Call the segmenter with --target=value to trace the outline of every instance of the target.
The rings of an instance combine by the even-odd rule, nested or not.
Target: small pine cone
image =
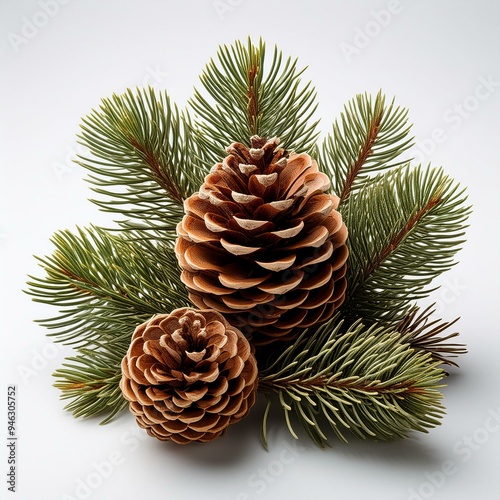
[[[194,441],[208,442],[221,435],[229,425],[238,421],[247,415],[255,401],[257,384],[257,365],[249,342],[239,330],[232,326],[217,311],[183,308],[174,310],[171,314],[159,314],[136,328],[128,351],[121,364],[122,376],[120,387],[139,426],[147,430],[148,434],[161,440],[171,440],[181,445]]]
[[[337,209],[339,198],[326,193],[330,184],[325,174],[319,172],[316,162],[307,154],[290,154],[278,147],[279,139],[267,140],[253,136],[250,149],[239,143],[233,143],[227,150],[229,154],[222,162],[214,166],[199,191],[185,201],[185,216],[177,227],[176,253],[182,269],[181,279],[188,288],[190,298],[197,307],[214,309],[221,312],[230,323],[238,327],[258,346],[277,340],[290,340],[298,336],[299,330],[327,320],[343,301],[346,287],[347,230]]]

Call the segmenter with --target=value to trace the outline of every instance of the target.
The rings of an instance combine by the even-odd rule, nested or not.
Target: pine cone
[[[168,315],[160,314],[136,328],[128,351],[122,362],[122,376],[120,387],[139,426],[147,430],[148,434],[162,440],[171,440],[183,445],[193,441],[208,442],[221,435],[229,425],[238,421],[247,415],[255,400],[257,384],[257,365],[249,343],[242,333],[230,324],[216,311],[181,308]]]
[[[326,320],[343,301],[346,287],[347,231],[337,207],[339,198],[326,193],[330,183],[325,174],[319,172],[316,162],[307,154],[290,154],[278,147],[279,139],[266,140],[253,136],[250,149],[239,143],[233,143],[227,150],[229,154],[222,162],[214,166],[199,191],[185,201],[185,216],[177,227],[176,255],[183,270],[181,277],[188,289],[190,298],[197,307],[219,310],[230,323],[238,327],[258,345],[277,340],[290,340],[298,335],[298,328],[305,328]]]

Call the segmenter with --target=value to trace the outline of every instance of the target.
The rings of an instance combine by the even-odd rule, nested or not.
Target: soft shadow
[[[348,443],[339,442],[334,445],[335,452],[350,460],[358,463],[363,462],[377,463],[386,465],[391,468],[398,468],[410,465],[417,468],[424,467],[432,469],[439,467],[448,455],[448,453],[444,454],[441,447],[416,435],[412,435],[408,438],[396,440],[391,442],[387,442],[368,440],[362,440],[355,437],[350,438]]]
[[[187,445],[180,445],[170,442],[163,442],[152,439],[147,441],[152,453],[158,456],[165,453],[174,454],[177,462],[183,462],[188,466],[201,466],[215,472],[219,469],[226,471],[239,469],[241,465],[255,462],[257,456],[264,460],[268,460],[285,446],[293,446],[302,454],[318,457],[329,462],[346,461],[353,463],[379,463],[395,469],[411,466],[416,467],[423,466],[430,469],[438,468],[447,457],[438,440],[432,441],[428,435],[416,432],[410,434],[409,438],[389,442],[360,439],[345,432],[348,443],[344,443],[331,432],[327,433],[330,447],[320,448],[314,444],[298,422],[292,421],[293,429],[300,438],[296,441],[288,431],[282,409],[275,403],[268,417],[267,430],[267,438],[269,446],[269,453],[263,446],[260,439],[260,430],[266,403],[265,397],[259,394],[257,401],[247,417],[235,424],[229,426],[224,435],[209,443],[191,443]],[[462,379],[461,374],[455,373],[452,378]],[[430,433],[439,430],[431,428]],[[325,423],[324,429],[329,429]]]
[[[203,464],[213,468],[226,468],[230,466],[236,467],[250,454],[254,454],[258,448],[262,448],[262,454],[266,452],[260,441],[260,427],[265,407],[265,398],[258,397],[248,416],[235,424],[230,425],[224,435],[208,443],[191,443],[187,445],[179,445],[169,442],[154,442],[155,449],[160,448],[164,451],[175,453],[177,460],[183,460],[187,462]]]

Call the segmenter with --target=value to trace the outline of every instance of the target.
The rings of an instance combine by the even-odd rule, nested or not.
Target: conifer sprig
[[[463,238],[470,209],[465,203],[466,197],[463,189],[439,168],[401,166],[378,176],[351,195],[343,210],[343,217],[349,232],[348,291],[343,309],[346,317],[361,318],[366,322],[379,322],[392,323],[403,320],[413,301],[426,297],[432,290],[430,286],[434,278],[455,265],[454,256],[464,242]]]
[[[80,156],[78,163],[91,172],[88,178],[99,198],[93,200],[101,209],[124,217],[117,221],[123,229],[142,230],[155,230],[155,238],[175,238],[175,227],[183,215],[183,200],[199,188],[205,174],[200,162],[196,161],[197,147],[192,135],[189,115],[185,112],[180,112],[165,92],[156,92],[152,87],[134,92],[129,89],[126,93],[103,100],[99,109],[93,111],[82,120],[80,142],[89,149],[89,156]]]
[[[124,398],[119,386],[121,375],[120,363],[126,353],[129,342],[118,345],[113,343],[113,349],[79,349],[78,355],[67,358],[62,367],[55,371],[54,376],[56,380],[55,387],[61,390],[61,399],[70,401],[64,409],[72,412],[73,416],[86,418],[96,415],[106,415],[101,424],[109,422],[116,415],[126,408],[128,403]]]
[[[408,123],[408,111],[395,105],[394,100],[387,106],[385,97],[380,91],[375,98],[366,94],[356,96],[346,104],[340,118],[333,123],[332,132],[325,138],[319,151],[319,157],[320,165],[332,180],[332,190],[340,199],[340,206],[345,202],[351,193],[364,184],[370,177],[374,173],[393,168],[408,162],[408,159],[401,158],[402,154],[412,146],[413,138],[409,135],[411,127]]]
[[[294,436],[296,420],[320,447],[328,443],[328,427],[342,440],[348,432],[363,438],[391,439],[404,436],[413,430],[425,431],[438,424],[443,411],[439,389],[445,373],[437,366],[442,363],[454,364],[449,357],[464,352],[463,346],[448,341],[457,335],[442,333],[454,323],[431,319],[431,310],[420,311],[416,302],[432,290],[432,280],[453,265],[455,255],[462,244],[469,210],[463,190],[439,168],[412,167],[403,156],[412,143],[407,111],[387,102],[381,92],[374,97],[362,94],[349,102],[320,148],[317,144],[316,94],[312,84],[301,80],[305,71],[275,48],[269,62],[263,41],[256,45],[250,42],[221,47],[216,60],[211,60],[201,75],[202,89],[195,91],[186,111],[179,111],[166,93],[149,88],[112,96],[83,120],[80,139],[90,152],[78,161],[88,170],[98,206],[119,217],[116,232],[96,227],[59,232],[53,237],[54,253],[39,260],[45,276],[29,278],[28,291],[36,301],[56,306],[58,315],[40,321],[57,341],[72,345],[76,351],[55,374],[63,398],[71,400],[67,407],[76,416],[105,415],[106,422],[126,406],[119,388],[120,365],[135,327],[157,314],[190,305],[173,250],[176,226],[183,216],[183,200],[199,189],[208,170],[226,156],[225,148],[235,141],[250,144],[250,136],[280,137],[283,148],[313,154],[332,183],[332,192],[340,197],[339,209],[349,233],[348,289],[345,304],[328,323],[304,331],[298,340],[266,355],[257,352],[261,361],[260,388],[269,398],[269,407],[277,401]],[[262,437],[266,443],[266,417]]]
[[[87,229],[81,229],[75,234],[67,230],[55,234],[52,240],[56,248],[52,255],[39,260],[45,272],[45,278],[32,277],[28,282],[29,292],[35,301],[57,306],[60,315],[39,321],[57,341],[77,347],[86,347],[98,344],[127,344],[136,325],[148,319],[154,314],[169,311],[189,304],[186,292],[179,278],[180,272],[172,249],[165,245],[109,233],[102,228],[92,227]]]
[[[313,332],[306,331],[273,362],[260,373],[259,388],[269,394],[267,415],[274,399],[283,409],[289,430],[294,437],[298,437],[292,424],[295,417],[313,441],[321,447],[328,443],[328,428],[332,429],[335,435],[346,442],[346,431],[360,438],[371,438],[388,440],[407,436],[411,430],[425,431],[439,424],[439,418],[444,411],[440,401],[442,397],[439,391],[444,373],[438,366],[439,362],[433,361],[430,354],[412,349],[395,330],[381,326],[367,327],[358,321],[345,329],[339,315]],[[263,443],[267,446],[267,423],[264,417],[262,432]]]
[[[430,318],[435,314],[434,305],[431,305],[422,310],[417,306],[410,310],[404,319],[398,324],[396,328],[403,336],[404,341],[408,343],[412,348],[419,349],[425,352],[429,352],[435,360],[448,365],[458,366],[458,364],[452,359],[467,352],[464,345],[449,341],[459,335],[457,331],[441,336],[441,334],[455,324],[459,318],[449,322]]]
[[[256,135],[264,137],[279,137],[286,148],[303,152],[307,152],[314,148],[318,133],[316,128],[318,121],[310,121],[317,107],[315,90],[310,82],[302,83],[301,77],[305,69],[297,69],[297,61],[290,58],[284,59],[282,53],[275,47],[270,65],[266,66],[266,51],[264,41],[255,46],[249,39],[246,45],[238,41],[233,45],[220,47],[217,60],[211,60],[200,77],[205,93],[196,89],[190,104],[197,116],[197,127],[196,137],[208,160],[210,167],[225,156],[225,147],[236,141],[249,145],[251,136]]]

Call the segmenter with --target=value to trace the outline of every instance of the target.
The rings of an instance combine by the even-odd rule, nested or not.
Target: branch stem
[[[376,141],[383,115],[383,109],[378,113],[374,118],[370,125],[369,131],[367,135],[366,140],[359,152],[357,160],[349,170],[340,198],[339,205],[343,203],[348,197],[352,188],[352,186],[361,169],[372,152],[372,149]]]
[[[290,380],[273,380],[266,377],[262,378],[259,382],[259,390],[266,391],[276,392],[282,390],[286,390],[294,387],[301,388],[307,391],[326,389],[334,389],[377,394],[399,393],[403,392],[415,394],[420,394],[425,392],[424,388],[415,387],[412,380],[410,380],[380,387],[372,383],[366,384],[357,383],[356,381],[345,381],[340,380],[328,381],[328,378],[323,376],[317,376],[319,377],[302,380],[298,379]]]
[[[258,106],[257,97],[257,93],[255,87],[255,82],[256,76],[259,71],[259,67],[255,60],[253,60],[248,71],[248,81],[249,85],[248,90],[248,118],[250,130],[252,135],[256,135],[257,131]]]
[[[400,231],[393,236],[387,245],[369,264],[364,271],[362,281],[366,281],[371,274],[383,263],[400,244],[417,223],[433,208],[442,201],[440,194],[436,193],[427,203],[424,207],[423,207],[411,217]]]
[[[178,186],[170,176],[166,175],[164,170],[153,154],[138,143],[134,138],[129,136],[128,138],[133,147],[139,151],[144,157],[156,181],[168,194],[172,199],[180,205],[183,205],[184,197]]]

